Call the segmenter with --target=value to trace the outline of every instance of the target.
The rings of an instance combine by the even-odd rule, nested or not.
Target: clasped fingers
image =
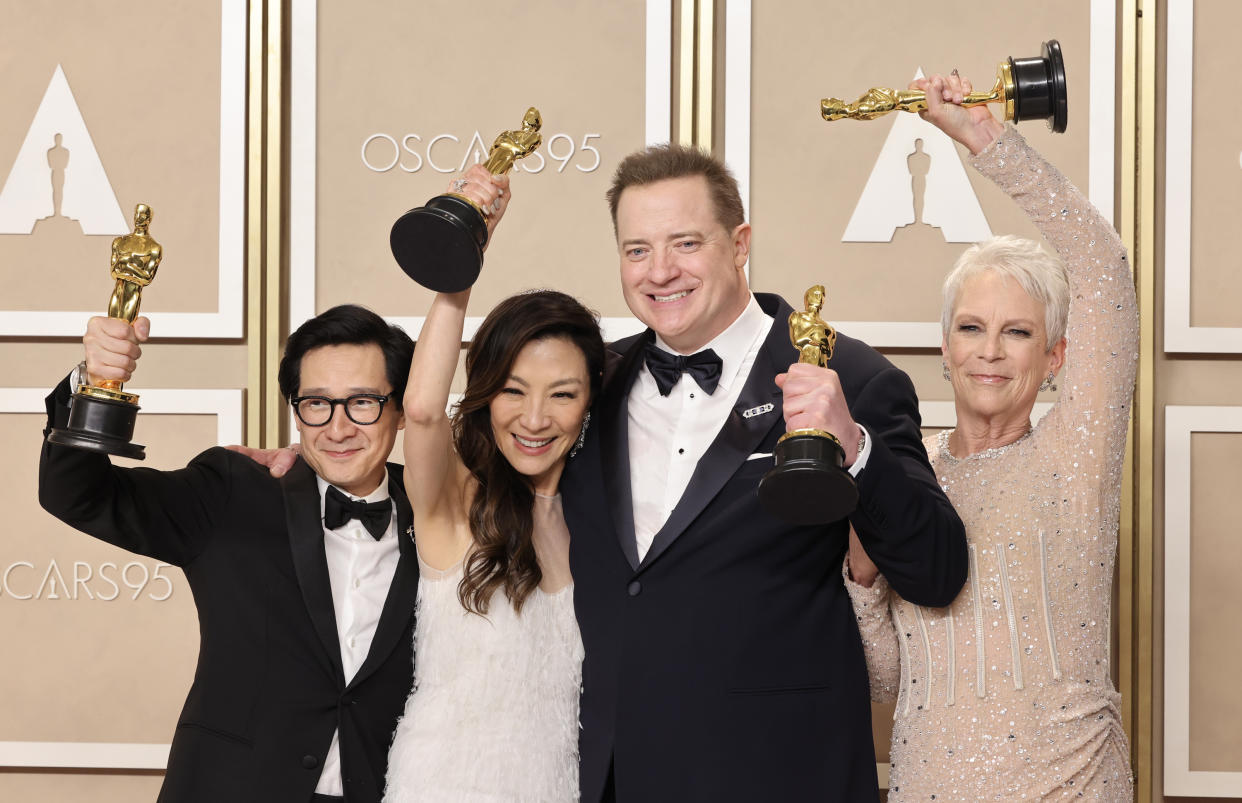
[[[495,175],[490,173],[481,165],[476,164],[467,169],[462,175],[452,181],[448,187],[451,192],[469,199],[487,216],[499,216],[508,201],[510,182],[508,175]]]
[[[783,390],[783,411],[787,429],[817,429],[831,433],[839,439],[846,451],[846,465],[851,465],[857,454],[858,428],[851,415],[836,372],[830,369],[803,363],[795,363],[778,381]]]
[[[90,318],[83,340],[89,381],[109,380],[129,381],[142,353],[139,343],[147,338],[149,323],[146,318],[136,319],[134,327],[122,319],[98,316]]]

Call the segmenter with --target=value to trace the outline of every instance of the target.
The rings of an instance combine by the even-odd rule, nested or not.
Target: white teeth
[[[539,440],[532,440],[524,438],[520,436],[514,435],[515,439],[521,444],[529,448],[538,448],[546,445],[554,439],[550,438]]]
[[[653,295],[654,300],[657,302],[666,302],[675,300],[683,297],[687,295],[689,291],[681,291],[681,292],[665,296]]]

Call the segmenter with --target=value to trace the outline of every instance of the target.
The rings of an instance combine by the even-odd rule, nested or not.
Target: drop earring
[[[569,458],[574,458],[584,444],[590,420],[591,414],[589,409],[584,417],[581,427],[579,435],[569,453]]]

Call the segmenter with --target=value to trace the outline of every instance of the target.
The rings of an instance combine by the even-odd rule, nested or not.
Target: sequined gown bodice
[[[550,594],[536,588],[517,613],[501,590],[493,595],[486,617],[465,611],[458,598],[462,564],[442,573],[421,564],[415,637],[415,680],[390,751],[385,803],[501,803],[561,803],[578,800],[578,713],[583,649],[574,613],[572,584]],[[535,527],[561,529],[568,540],[559,497],[535,499]]]
[[[868,655],[873,698],[896,699],[889,801],[964,801],[1050,799],[1131,800],[1132,796],[1127,744],[1109,671],[1110,603],[1117,540],[1122,464],[1137,353],[1137,310],[1130,272],[1119,236],[1068,181],[1010,128],[973,162],[1019,203],[1066,262],[1071,284],[1067,355],[1059,400],[1029,434],[1007,446],[958,459],[949,454],[947,431],[925,441],[935,474],[966,526],[970,564],[968,583],[948,609],[926,609],[898,598],[881,579],[869,590],[848,582]]]

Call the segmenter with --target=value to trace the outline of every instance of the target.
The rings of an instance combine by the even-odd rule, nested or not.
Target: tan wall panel
[[[162,773],[135,774],[84,772],[48,773],[20,771],[0,771],[0,799],[8,801],[37,801],[43,803],[136,803],[156,800],[163,778]]]
[[[1158,409],[1166,404],[1181,405],[1235,405],[1242,397],[1242,360],[1232,359],[1222,356],[1206,359],[1177,359],[1165,360],[1161,366],[1158,376],[1159,391],[1156,399]],[[1157,441],[1161,448],[1163,442]]]
[[[873,5],[809,3],[754,4],[751,121],[751,217],[755,228],[751,286],[799,299],[809,283],[824,282],[829,290],[825,317],[831,320],[931,321],[938,318],[939,282],[966,244],[945,242],[940,231],[919,223],[897,230],[892,243],[844,243],[841,238],[897,114],[867,122],[844,120],[826,124],[819,116],[819,100],[827,95],[853,100],[872,86],[905,87],[920,66],[927,72],[958,69],[986,90],[994,82],[997,63],[1009,56],[1023,58],[1038,55],[1042,39],[1058,38],[1065,54],[1069,94],[1069,129],[1066,135],[1051,135],[1040,121],[1021,126],[1026,138],[1086,191],[1089,99],[1089,4],[1067,1],[1023,6],[1021,26],[1001,25],[975,1],[938,3],[935,15],[882,15]],[[994,234],[1012,233],[1035,237],[1035,230],[1011,200],[967,166],[967,174]]]
[[[8,3],[0,35],[0,66],[7,78],[0,85],[0,107],[6,110],[0,126],[0,177],[8,175],[55,70],[61,65],[127,225],[132,226],[133,205],[146,202],[154,211],[151,232],[166,248],[156,287],[143,299],[145,311],[212,312],[217,311],[219,197],[221,17],[220,4],[184,1],[161,4],[158,17],[142,6],[102,4],[76,0],[62,3]],[[0,308],[13,310],[68,309],[105,309],[110,292],[109,263],[111,235],[84,235],[79,224],[61,216],[40,221],[31,235],[0,234],[0,283],[5,289]],[[80,149],[69,153],[65,182],[83,168],[89,156]]]
[[[223,345],[180,341],[149,343],[143,346],[143,353],[130,386],[139,394],[143,387],[180,388],[240,388],[246,385],[246,347],[242,345]],[[28,342],[0,341],[0,361],[4,374],[3,385],[13,387],[46,387],[50,391],[84,356],[83,346],[77,339],[58,342]],[[142,432],[146,418],[140,413],[137,431]]]
[[[415,4],[320,4],[318,24],[317,310],[351,299],[391,316],[423,315],[432,296],[401,274],[389,251],[388,233],[396,217],[446,190],[450,175],[432,170],[426,155],[432,139],[440,134],[454,134],[462,142],[440,141],[431,152],[437,164],[457,170],[477,129],[487,149],[498,132],[518,127],[527,105],[538,106],[544,118],[543,170],[533,175],[524,171],[540,167],[537,154],[520,163],[513,173],[513,203],[487,254],[487,267],[473,298],[473,314],[482,315],[504,296],[534,286],[553,286],[583,298],[606,316],[629,315],[620,294],[615,246],[603,194],[618,159],[645,143],[645,4],[637,0],[601,5],[571,5],[551,0],[513,5],[479,6],[441,1]],[[402,152],[402,164],[382,173],[367,168],[360,153],[364,141],[378,132],[409,144],[419,155]],[[376,167],[389,163],[395,154],[390,142],[376,140],[366,153]],[[567,154],[571,146],[559,133],[571,137],[575,152],[561,173],[549,153]],[[600,134],[587,143],[600,151],[600,165],[587,173],[597,158],[581,147],[586,134]]]
[[[1238,75],[1242,70],[1242,49],[1238,48],[1237,32],[1242,26],[1242,5],[1233,0],[1198,0],[1194,4],[1194,87],[1191,252],[1191,322],[1193,326],[1242,327],[1242,314],[1237,303],[1242,297],[1242,273],[1234,233],[1242,214],[1242,138],[1238,137],[1237,114],[1224,112],[1220,98],[1221,77]]]
[[[1236,618],[1242,607],[1242,588],[1237,580],[1242,574],[1242,547],[1237,520],[1237,490],[1242,484],[1242,433],[1197,433],[1192,435],[1191,543],[1190,768],[1195,771],[1242,772],[1242,685],[1238,684],[1237,669],[1242,663],[1242,643]]]
[[[0,486],[7,488],[14,524],[0,548],[0,563],[9,576],[0,590],[0,631],[21,634],[13,649],[26,657],[0,676],[0,692],[8,701],[5,718],[0,719],[0,741],[72,741],[165,743],[170,740],[197,658],[197,625],[192,598],[181,571],[170,566],[158,570],[169,582],[155,579],[158,561],[137,557],[72,530],[43,512],[37,505],[38,444],[45,417],[32,414],[0,414],[0,441],[28,445],[0,470]],[[139,424],[148,452],[147,465],[165,468],[180,466],[217,437],[215,416],[150,415]],[[67,586],[43,582],[54,562]],[[77,562],[88,565],[77,570],[84,583],[73,582]],[[152,578],[141,590],[144,570]],[[126,566],[129,584],[119,575]]]

